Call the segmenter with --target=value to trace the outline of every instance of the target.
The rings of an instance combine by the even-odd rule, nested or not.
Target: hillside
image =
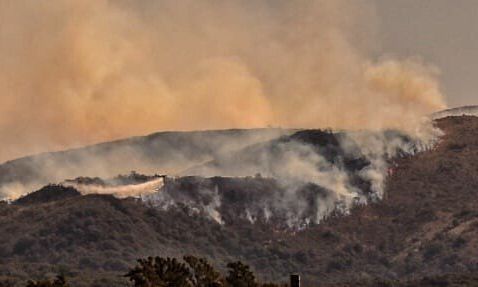
[[[337,214],[318,224],[311,224],[306,228],[287,228],[274,221],[255,220],[242,216],[235,216],[237,210],[243,212],[249,201],[258,201],[254,194],[272,194],[280,189],[275,180],[267,177],[184,177],[177,180],[174,189],[196,198],[201,185],[215,186],[217,193],[228,198],[222,205],[214,207],[223,215],[224,222],[218,222],[206,216],[210,209],[196,209],[180,204],[166,210],[146,205],[136,199],[118,199],[110,195],[73,195],[46,200],[42,197],[13,204],[0,204],[0,277],[21,280],[50,273],[65,272],[77,286],[88,286],[92,280],[99,286],[122,285],[126,281],[120,277],[133,264],[136,258],[149,255],[177,256],[192,254],[208,257],[219,269],[224,268],[225,262],[239,259],[249,264],[265,280],[284,281],[290,272],[299,272],[306,286],[368,280],[373,278],[421,280],[424,276],[478,272],[478,117],[461,116],[438,119],[435,123],[446,133],[434,149],[411,156],[396,158],[392,163],[383,200],[354,207],[348,216]],[[208,194],[197,199],[205,206],[214,206],[214,194]],[[305,140],[314,139],[315,131],[305,131],[292,136]]]
[[[160,132],[145,136],[136,137],[74,149],[30,156],[6,162],[0,165],[0,199],[11,197],[15,198],[29,191],[37,189],[47,184],[61,182],[65,180],[82,176],[101,177],[110,177],[135,171],[143,173],[158,173],[177,174],[186,169],[203,162],[211,160],[222,154],[231,152],[252,144],[273,139],[291,132],[286,130],[271,128],[267,129],[200,131],[186,132]]]

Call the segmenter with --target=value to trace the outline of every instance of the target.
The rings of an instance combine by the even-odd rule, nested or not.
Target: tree
[[[254,275],[248,266],[239,261],[227,264],[228,271],[228,275],[225,279],[206,259],[193,256],[183,256],[183,263],[174,258],[150,257],[146,259],[139,259],[138,264],[125,275],[132,281],[135,287],[260,287],[274,287],[281,286],[269,283],[261,285],[257,283]]]
[[[176,258],[149,257],[146,259],[138,259],[138,265],[124,276],[127,277],[133,282],[135,287],[191,287],[193,279],[189,269],[184,263],[179,262]]]
[[[256,282],[255,277],[252,271],[250,271],[249,266],[244,264],[239,261],[227,264],[227,268],[229,269],[228,274],[226,278],[227,283],[232,287],[256,287],[258,286]]]
[[[221,282],[221,277],[220,273],[215,270],[209,263],[206,259],[202,258],[198,258],[193,256],[185,256],[183,259],[189,266],[193,274],[193,286],[198,287],[219,287],[223,285]]]

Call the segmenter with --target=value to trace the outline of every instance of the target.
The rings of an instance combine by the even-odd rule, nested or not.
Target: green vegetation
[[[132,282],[134,287],[226,287],[276,287],[280,285],[270,283],[262,284],[258,283],[254,274],[248,266],[239,261],[227,264],[228,272],[227,276],[223,277],[206,259],[192,256],[185,256],[182,262],[175,258],[151,257],[144,259],[139,259],[137,265],[125,275]]]
[[[193,256],[184,256],[182,260],[175,258],[158,256],[138,259],[136,266],[130,269],[128,273],[124,275],[130,282],[127,286],[122,283],[116,284],[109,283],[108,286],[150,287],[280,287],[287,286],[287,284],[263,283],[258,282],[255,275],[251,270],[249,266],[239,261],[227,264],[227,274],[225,277],[211,265],[206,259]],[[4,281],[0,280],[0,287],[65,287],[76,286],[75,284],[71,285],[67,282],[66,276],[62,274],[52,279],[29,280],[23,285],[9,281]],[[96,282],[88,285],[94,287],[99,286],[100,282]]]

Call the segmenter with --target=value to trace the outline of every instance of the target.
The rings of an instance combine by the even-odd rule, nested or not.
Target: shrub
[[[32,281],[28,281],[26,287],[69,287],[64,276],[62,275],[58,275],[53,281],[49,280]]]
[[[453,241],[452,246],[452,247],[456,249],[461,248],[465,246],[467,242],[466,239],[460,236],[460,237],[457,238]]]
[[[191,274],[187,266],[183,263],[174,258],[150,257],[146,259],[138,259],[138,265],[125,275],[131,281],[132,281],[135,287],[158,286],[166,286],[189,287],[191,280]]]
[[[25,238],[21,238],[14,244],[13,249],[13,253],[15,254],[22,255],[28,252],[34,244],[35,242],[34,240],[28,237],[23,237]]]
[[[327,272],[331,272],[337,270],[344,270],[351,266],[351,262],[352,263],[350,259],[346,259],[341,257],[339,257],[331,260],[327,265]]]
[[[250,270],[248,266],[239,261],[227,264],[227,268],[229,269],[228,274],[226,278],[227,283],[231,286],[236,287],[256,287],[257,285],[256,280],[254,274]]]
[[[437,243],[431,243],[425,247],[423,255],[424,259],[430,259],[441,253],[443,249],[443,247],[441,244]]]
[[[207,260],[203,258],[199,258],[192,256],[185,256],[184,260],[189,266],[192,272],[192,282],[194,286],[202,287],[206,287],[221,286],[221,282],[220,273],[215,270],[207,261]]]

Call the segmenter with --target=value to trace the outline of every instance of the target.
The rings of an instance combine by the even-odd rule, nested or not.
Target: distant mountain
[[[177,256],[192,254],[208,257],[219,269],[224,268],[224,263],[238,259],[247,262],[264,279],[284,281],[290,272],[300,272],[304,286],[315,286],[335,283],[335,286],[366,286],[337,282],[373,281],[372,278],[395,279],[412,279],[441,274],[470,274],[478,270],[478,118],[466,116],[441,118],[435,122],[445,133],[438,146],[415,155],[396,158],[390,164],[383,200],[372,201],[369,205],[354,205],[349,215],[333,214],[319,224],[311,224],[306,228],[286,228],[264,218],[248,216],[247,208],[256,202],[270,198],[283,187],[274,179],[259,175],[251,177],[179,177],[170,184],[171,192],[186,199],[168,209],[146,204],[138,199],[119,199],[109,195],[44,196],[49,190],[41,190],[43,196],[28,195],[28,204],[0,204],[0,278],[23,279],[61,271],[71,278],[76,286],[122,286],[126,283],[120,275],[133,265],[135,258],[150,255]],[[315,143],[317,147],[333,151],[334,140],[316,131],[304,131],[287,138]],[[412,286],[434,286],[431,278]],[[209,208],[199,209],[187,203],[194,200]],[[220,206],[215,205],[215,194],[224,196]],[[308,191],[318,194],[325,191],[306,188],[305,199]],[[221,214],[221,221],[214,220],[215,210]]]
[[[449,116],[461,116],[465,115],[472,116],[478,116],[478,106],[476,105],[472,105],[468,106],[465,106],[447,109],[442,111],[437,112],[432,114],[432,118],[435,119],[443,118]]]

